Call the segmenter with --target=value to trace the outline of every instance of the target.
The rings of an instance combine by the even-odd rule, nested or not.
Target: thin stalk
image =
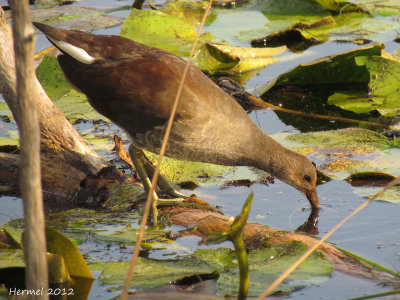
[[[361,124],[374,127],[385,127],[386,125],[378,123],[366,121],[337,117],[332,116],[322,115],[310,113],[304,113],[304,112],[287,109],[265,102],[258,98],[250,95],[249,98],[253,103],[254,104],[259,107],[272,108],[272,109],[286,113],[294,114],[309,117],[320,119],[324,119],[328,120],[337,121],[348,123]]]
[[[35,48],[35,33],[30,18],[30,9],[27,1],[14,0],[10,2],[12,10],[12,23],[14,39],[17,91],[16,105],[17,109],[17,120],[20,137],[20,188],[22,195],[24,210],[25,230],[23,243],[24,247],[24,255],[26,263],[26,289],[32,291],[43,291],[36,295],[30,294],[27,299],[47,299],[48,273],[46,251],[45,224],[41,185],[40,156],[40,130],[37,104],[35,100],[35,70],[33,57]]]
[[[386,292],[379,293],[375,294],[372,294],[364,296],[358,297],[347,299],[348,300],[359,300],[370,299],[382,297],[387,296],[398,294],[400,294],[400,290],[398,289],[399,290],[394,290]]]
[[[341,221],[334,227],[323,237],[319,240],[310,248],[294,263],[282,274],[256,299],[259,300],[263,299],[266,297],[288,276],[315,250],[324,242],[335,232],[344,224],[351,218],[359,212],[375,199],[383,194],[387,190],[394,186],[400,182],[400,177],[397,177],[386,185],[386,186],[377,193],[362,204],[356,209]]]
[[[142,240],[149,215],[150,211],[150,207],[153,201],[153,197],[152,196],[156,186],[160,171],[161,162],[165,152],[169,136],[175,116],[180,96],[182,92],[185,79],[189,69],[191,60],[194,54],[202,29],[204,26],[207,16],[212,4],[212,0],[210,0],[206,9],[205,10],[200,26],[194,41],[190,54],[186,63],[185,67],[175,99],[174,104],[171,111],[163,141],[160,151],[159,156],[152,180],[151,188],[147,196],[144,213],[141,224],[138,236],[129,266],[127,275],[123,291],[120,298],[122,300],[126,300],[133,275],[134,270],[139,253]]]

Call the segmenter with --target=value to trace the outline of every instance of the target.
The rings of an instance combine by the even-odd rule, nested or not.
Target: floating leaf
[[[122,26],[120,35],[144,44],[165,50],[181,56],[188,56],[196,33],[192,26],[186,23],[178,17],[164,13],[165,12],[150,10],[141,10],[133,9],[124,22]],[[209,37],[205,39],[211,39]]]
[[[11,248],[18,249],[20,248],[20,244],[8,231],[6,227],[0,229],[0,249],[6,248],[11,249]]]
[[[66,94],[73,89],[71,86],[65,79],[64,73],[62,71],[59,65],[56,57],[45,55],[42,61],[36,70],[36,74],[39,81],[49,97],[53,100],[55,100]]]
[[[130,286],[137,289],[147,289],[164,285],[184,277],[218,272],[220,276],[217,281],[217,287],[220,294],[236,295],[239,283],[234,251],[224,248],[217,249],[202,249],[187,257],[169,261],[154,260],[139,258],[135,272],[135,277]],[[249,295],[256,296],[284,270],[290,265],[306,250],[304,244],[295,241],[291,243],[265,249],[253,251],[249,254],[250,274],[251,279]],[[332,265],[318,252],[314,252],[283,284],[279,286],[278,291],[291,291],[326,280],[330,275],[333,269]],[[92,271],[102,271],[100,278],[103,284],[123,285],[129,262],[107,262],[89,265]]]
[[[388,16],[377,18],[361,12],[341,13],[335,16],[320,14],[317,19],[314,15],[309,14],[305,15],[289,15],[281,12],[281,14],[271,16],[267,15],[269,21],[262,27],[256,29],[244,30],[237,36],[241,40],[252,40],[252,45],[261,47],[266,46],[271,46],[286,45],[293,50],[302,50],[314,44],[326,41],[346,41],[361,44],[369,43],[370,41],[383,42],[388,42],[398,37],[397,33],[400,29],[400,22],[393,22],[392,17]],[[356,5],[345,7],[349,11],[366,11]]]
[[[300,21],[281,31],[275,32],[267,36],[260,38],[251,40],[252,47],[253,46],[263,47],[267,46],[274,47],[283,45],[287,45],[292,51],[301,51],[313,45],[319,44],[323,42],[326,38],[320,37],[314,33],[311,34],[306,31],[313,29],[315,32],[315,28],[320,28],[332,27],[332,24],[335,24],[335,20],[330,16],[328,16],[317,20],[313,22],[308,22]]]
[[[194,258],[186,258],[179,260],[164,261],[147,259],[139,257],[135,267],[135,275],[133,281],[132,279],[131,287],[137,289],[147,289],[165,285],[171,282],[189,276],[214,273],[214,269],[205,262]],[[92,271],[103,271],[99,279],[104,284],[123,285],[125,281],[129,262],[97,262],[99,263],[89,265]]]
[[[256,69],[263,68],[277,60],[276,58],[272,58],[271,56],[279,54],[285,51],[287,47],[265,48],[253,48],[235,47],[227,45],[206,43],[198,49],[194,57],[193,61],[196,66],[202,70],[211,73],[220,72],[218,73],[244,72]]]
[[[367,12],[369,11],[365,7],[361,5],[356,3],[358,1],[346,1],[326,0],[313,0],[319,3],[323,8],[329,11],[339,14],[339,13],[354,12],[362,11],[363,12]]]
[[[388,190],[382,195],[376,198],[375,200],[377,200],[394,203],[400,204],[400,186],[396,186]],[[354,190],[354,193],[360,196],[368,198],[372,197],[374,195],[382,189],[381,187],[361,187],[363,188],[358,188]]]
[[[205,26],[205,29],[215,36],[217,41],[224,41],[228,43],[233,45],[237,45],[237,40],[250,40],[250,38],[244,39],[241,37],[242,33],[248,32],[257,31],[264,28],[264,24],[269,21],[261,11],[252,9],[247,10],[245,9],[236,9],[232,10],[220,9],[216,9],[212,10],[218,15],[211,24]],[[279,1],[273,1],[276,2],[281,2]]]
[[[246,179],[254,180],[255,181],[265,177],[265,173],[256,169],[244,167],[232,167],[206,163],[176,160],[168,157],[163,157],[161,168],[161,172],[166,175],[167,179],[175,184],[185,182],[192,182],[198,185],[201,181],[202,185],[209,184],[214,184],[221,181],[224,182],[231,180]],[[145,152],[146,156],[154,163],[158,161],[158,156],[149,152]]]
[[[295,134],[287,136],[288,140],[302,143],[309,146],[325,148],[330,148],[350,150],[355,154],[361,154],[378,150],[387,149],[389,145],[388,142],[388,138],[378,133],[366,129],[356,128],[349,128],[340,130],[328,131],[314,132],[299,134]]]
[[[73,89],[67,81],[58,63],[57,58],[46,55],[37,69],[37,76],[46,92],[56,105],[72,123],[78,119],[91,120],[101,120],[109,122],[108,119],[100,114],[89,104],[85,95]]]
[[[132,227],[129,225],[124,227],[120,226],[103,226],[102,228],[92,232],[93,238],[95,240],[102,243],[115,243],[119,244],[122,243],[126,243],[131,244],[136,242],[139,231],[139,228]],[[154,229],[152,230],[148,229],[144,236],[144,240],[153,240],[164,237],[166,235],[166,231],[158,230]]]
[[[362,172],[360,173],[356,173],[352,174],[348,177],[345,180],[351,184],[353,186],[385,186],[391,181],[396,178],[396,177],[390,174],[388,174],[380,172]]]
[[[313,161],[321,161],[319,168],[326,173],[337,179],[347,179],[348,180],[369,174],[381,175],[380,179],[373,180],[375,183],[389,180],[400,175],[400,149],[392,146],[393,142],[386,137],[378,133],[369,130],[358,128],[351,128],[347,129],[299,134],[287,136],[286,139],[304,144],[308,150],[311,145],[313,152],[309,155]],[[378,200],[398,202],[398,187],[395,187],[383,195]],[[354,193],[361,195],[372,195],[373,191],[378,192],[375,188],[354,187]],[[296,148],[296,150],[301,150],[301,148]]]
[[[0,252],[0,269],[20,267],[25,269],[25,263],[23,250],[19,249],[2,249]]]
[[[262,1],[259,1],[257,8],[267,15],[283,16],[292,15],[301,16],[318,15],[327,14],[325,9],[321,5],[315,1],[293,0],[283,0],[279,1],[271,0],[266,0]]]
[[[205,10],[207,6],[207,2],[182,1],[173,1],[165,3],[162,7],[161,11],[169,15],[175,16],[183,20],[187,24],[191,25],[193,29],[197,30],[196,29],[202,18],[204,14]],[[208,16],[208,23],[211,16]]]
[[[13,117],[11,112],[6,102],[2,98],[0,94],[0,116],[3,116],[9,118],[11,120],[13,120]]]
[[[56,6],[64,5],[67,4],[63,2],[74,2],[78,0],[60,0],[62,1],[56,0],[36,0],[35,3],[35,7],[42,8],[48,8]]]
[[[0,137],[0,147],[8,146],[12,146],[19,147],[19,139],[3,137]]]
[[[280,76],[269,85],[268,89],[273,86],[294,85],[325,85],[329,84],[358,83],[363,83],[367,84],[369,82],[370,76],[365,67],[356,64],[355,57],[360,56],[369,56],[380,55],[384,45],[379,44],[375,44],[359,48],[359,49],[348,51],[343,53],[322,58],[309,63],[300,64],[299,66]]]
[[[351,91],[337,92],[328,98],[328,104],[331,104],[339,106],[344,109],[359,113],[366,113],[373,110],[376,110],[385,116],[393,116],[400,115],[400,63],[399,61],[379,56],[361,56],[354,58],[357,66],[365,66],[369,74],[369,80],[368,87],[370,91],[368,95],[363,95],[358,91]]]
[[[83,29],[92,31],[96,29],[101,29],[117,25],[123,23],[123,18],[105,14],[112,11],[108,9],[90,8],[86,7],[72,6],[58,6],[51,8],[45,8],[33,9],[30,11],[32,19],[37,22],[51,24],[52,26],[66,28],[76,30],[81,30]]]
[[[71,279],[68,272],[63,256],[57,254],[47,253],[47,257],[49,274],[49,282],[52,283],[62,283],[70,281]]]
[[[260,250],[251,252],[248,257],[250,270],[250,284],[248,296],[258,296],[264,291],[266,286],[270,285],[277,277],[277,275],[282,273],[298,259],[306,250],[305,245],[300,242],[294,241],[293,242],[274,248]],[[310,285],[319,284],[327,280],[330,276],[333,268],[330,262],[322,255],[318,252],[314,252],[311,256],[306,259],[302,264],[277,287],[273,292],[284,292],[286,293],[300,289]],[[222,294],[227,295],[233,295],[237,294],[238,280],[237,270],[231,269],[227,272],[223,272],[220,276],[217,282],[218,291]]]
[[[48,227],[46,228],[47,248],[48,252],[61,255],[63,257],[69,273],[71,276],[76,277],[89,279],[93,279],[93,277],[89,270],[85,261],[80,252],[74,243],[65,236],[58,231],[54,229]]]

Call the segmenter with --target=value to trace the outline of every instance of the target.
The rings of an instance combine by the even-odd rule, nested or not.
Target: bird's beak
[[[318,196],[315,187],[314,189],[306,191],[306,193],[305,194],[313,209],[315,208],[319,208],[320,207],[319,202]]]

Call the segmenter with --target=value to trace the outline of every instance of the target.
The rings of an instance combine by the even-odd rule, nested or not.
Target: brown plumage
[[[160,147],[166,124],[185,65],[185,61],[170,53],[117,36],[94,35],[78,31],[61,30],[44,24],[34,23],[63,54],[58,56],[59,63],[69,82],[79,90],[86,94],[91,105],[97,110],[129,133],[135,146],[156,153]],[[184,160],[205,162],[225,165],[252,166],[267,172],[297,189],[305,195],[313,208],[319,207],[316,189],[316,168],[307,158],[284,147],[262,132],[239,105],[192,64],[186,78],[166,152],[167,156]]]

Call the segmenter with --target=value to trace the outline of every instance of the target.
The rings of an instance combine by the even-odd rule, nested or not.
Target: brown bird
[[[119,36],[103,35],[95,35],[79,31],[64,30],[38,23],[33,24],[63,53],[58,56],[58,61],[68,81],[78,90],[86,94],[89,102],[95,109],[126,131],[130,136],[132,141],[131,154],[142,182],[148,182],[141,158],[142,149],[157,153],[160,149],[166,126],[177,90],[185,67],[185,61],[170,53]],[[193,65],[191,65],[184,84],[166,151],[168,157],[184,160],[210,163],[232,166],[251,166],[265,171],[295,188],[307,197],[313,210],[318,210],[319,204],[316,188],[317,175],[315,166],[305,157],[284,147],[267,135],[263,133],[236,101],[223,91],[211,80]],[[316,223],[318,219],[318,215],[309,222]]]

